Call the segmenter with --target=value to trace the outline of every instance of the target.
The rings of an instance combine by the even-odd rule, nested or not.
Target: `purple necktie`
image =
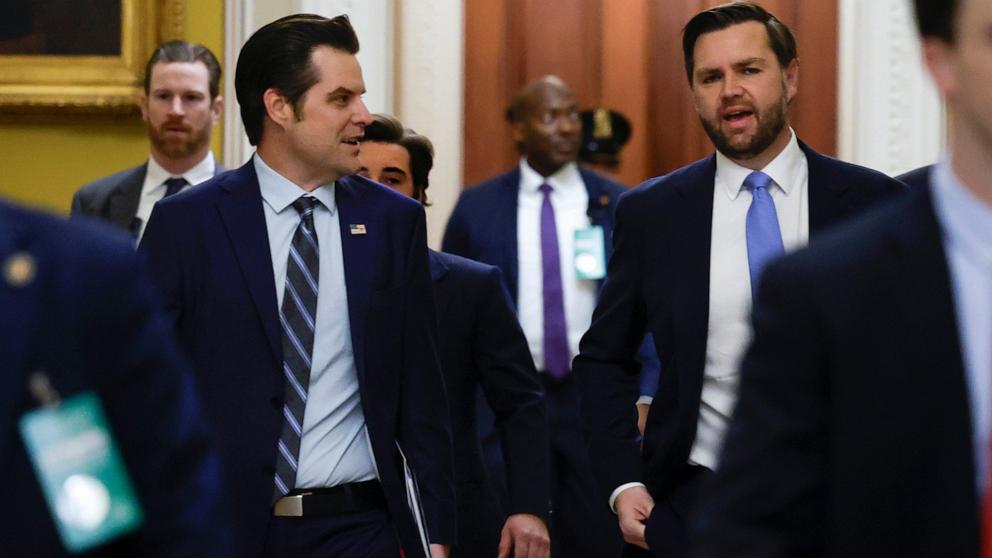
[[[543,346],[546,371],[557,379],[562,379],[568,374],[570,369],[568,344],[564,308],[557,233],[554,210],[551,204],[550,195],[552,188],[549,184],[545,183],[540,186],[543,197],[541,212],[541,245],[543,280],[543,313],[544,333]]]

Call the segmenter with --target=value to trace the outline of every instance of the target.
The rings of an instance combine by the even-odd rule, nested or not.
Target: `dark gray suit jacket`
[[[92,182],[77,190],[73,196],[71,207],[71,215],[75,216],[84,215],[105,221],[133,233],[141,225],[134,222],[139,204],[141,192],[147,169],[147,162],[136,167],[130,168]],[[227,170],[217,161],[214,171],[214,176],[221,174]]]

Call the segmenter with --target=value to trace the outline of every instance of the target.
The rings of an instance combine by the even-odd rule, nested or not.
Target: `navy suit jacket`
[[[979,557],[980,507],[973,457],[972,420],[949,270],[929,187],[924,186],[768,267],[761,284],[753,318],[755,338],[743,361],[739,403],[725,443],[721,464],[698,506],[697,556],[776,557],[780,556]]]
[[[713,155],[662,177],[651,179],[624,196],[618,205],[614,238],[615,250],[591,326],[583,338],[573,367],[582,386],[582,408],[594,469],[605,495],[627,482],[643,481],[656,500],[663,500],[672,490],[695,439],[703,378],[708,328],[711,232],[716,160]],[[902,184],[882,174],[822,156],[800,142],[809,167],[809,236],[814,243],[827,227],[904,189]],[[662,365],[659,386],[648,417],[641,451],[630,409],[636,399],[638,385],[637,344],[646,331],[651,332]]]
[[[518,277],[517,234],[517,205],[520,177],[519,166],[510,171],[464,190],[447,224],[443,240],[443,251],[497,266],[502,271],[505,284],[515,305],[517,300]],[[607,257],[612,251],[613,214],[617,199],[627,190],[623,186],[589,170],[579,167],[579,171],[588,192],[589,204],[587,212],[592,225],[603,227]]]
[[[219,458],[193,387],[191,374],[178,355],[158,298],[134,251],[131,240],[95,222],[69,222],[0,203],[0,267],[17,253],[34,261],[34,274],[26,284],[19,285],[0,275],[0,476],[4,479],[4,506],[0,507],[0,547],[4,556],[60,557],[69,555],[62,547],[16,426],[21,416],[39,407],[28,392],[28,375],[39,370],[47,373],[53,387],[64,400],[85,391],[97,393],[145,515],[145,525],[138,532],[88,552],[84,556],[231,557],[228,509],[220,503],[224,488]]]
[[[135,219],[147,170],[147,162],[142,164],[96,180],[82,187],[73,194],[70,211],[73,216],[83,215],[97,218],[132,232],[137,232]],[[228,170],[216,161],[214,171],[214,177]]]
[[[245,165],[156,204],[140,247],[149,257],[151,268],[164,293],[167,309],[196,370],[209,413],[217,426],[236,505],[235,536],[241,546],[239,556],[260,556],[271,511],[276,446],[281,426],[285,382],[276,291],[261,195],[252,160]],[[407,507],[398,442],[416,474],[432,542],[451,543],[455,536],[455,508],[452,479],[452,452],[443,385],[436,354],[436,318],[427,259],[425,220],[422,208],[415,201],[361,177],[345,177],[333,186],[340,224],[352,344],[363,409],[374,457],[394,525],[408,557],[422,555],[413,517]],[[364,224],[366,234],[351,234],[350,225]]]
[[[464,190],[446,226],[442,250],[498,267],[503,273],[504,281],[515,307],[517,299],[518,275],[517,203],[520,179],[519,166],[508,172]],[[611,256],[613,249],[614,212],[618,200],[627,190],[624,186],[579,166],[579,171],[588,193],[589,204],[587,211],[591,224],[603,228],[606,258]],[[653,396],[657,383],[659,365],[657,355],[652,351],[648,339],[642,348],[640,356],[644,372],[642,394]]]
[[[924,187],[929,184],[929,178],[934,165],[927,165],[907,172],[896,177],[896,179],[913,188]]]
[[[504,455],[510,456],[507,465],[510,497],[506,514],[527,513],[548,519],[550,493],[548,485],[548,435],[543,394],[524,334],[519,325],[497,268],[453,255],[430,251],[430,265],[438,311],[440,338],[439,349],[453,427],[456,489],[460,516],[479,524],[459,527],[459,554],[465,556],[495,554],[504,514],[499,513],[494,490],[483,466],[476,422],[476,392],[480,387],[495,415]],[[469,531],[479,534],[476,541],[465,540]],[[484,544],[477,539],[486,539],[484,548],[469,548],[472,543]]]

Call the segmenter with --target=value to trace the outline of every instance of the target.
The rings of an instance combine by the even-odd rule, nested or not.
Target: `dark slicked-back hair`
[[[146,64],[144,79],[144,91],[147,96],[150,92],[150,83],[153,66],[158,63],[172,63],[176,62],[189,63],[202,62],[207,69],[209,78],[208,88],[211,100],[219,95],[219,84],[221,76],[221,67],[215,55],[206,47],[200,44],[193,44],[180,40],[174,40],[165,43],[156,48]]]
[[[235,75],[235,88],[246,133],[251,144],[256,146],[261,138],[266,111],[263,99],[265,91],[271,88],[278,90],[293,107],[297,119],[301,119],[301,109],[305,93],[320,79],[311,61],[312,51],[319,46],[326,46],[353,55],[359,51],[359,42],[347,16],[343,15],[330,19],[321,16],[308,14],[293,14],[279,19],[266,25],[253,34],[244,45],[240,52]]]
[[[922,37],[934,37],[951,44],[955,43],[954,21],[960,6],[959,0],[914,0],[915,13],[918,29]]]
[[[387,114],[379,113],[373,115],[373,122],[366,127],[362,141],[395,144],[405,148],[409,154],[411,176],[414,187],[414,195],[425,207],[430,205],[426,195],[426,190],[429,186],[429,174],[433,166],[434,149],[431,141],[425,136],[418,134],[411,129],[407,128],[396,118]]]
[[[725,29],[734,25],[752,21],[763,24],[767,32],[771,48],[775,54],[781,67],[785,69],[797,56],[797,50],[795,38],[787,26],[769,12],[754,2],[743,1],[720,5],[699,13],[690,20],[683,29],[683,50],[686,72],[690,87],[693,83],[694,63],[694,51],[697,40],[701,35]]]

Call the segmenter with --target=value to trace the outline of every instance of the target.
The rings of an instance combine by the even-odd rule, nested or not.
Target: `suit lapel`
[[[366,327],[373,283],[374,265],[374,255],[380,252],[375,248],[380,244],[383,231],[383,225],[375,221],[374,209],[360,202],[364,194],[361,185],[355,183],[349,176],[336,181],[335,190],[335,201],[338,212],[341,235],[341,246],[344,266],[350,324],[354,359],[360,380],[365,380],[365,360],[364,356]],[[365,225],[365,234],[351,234],[351,225]]]
[[[520,177],[519,166],[512,171],[503,175],[495,206],[491,209],[495,212],[491,221],[497,227],[506,226],[506,230],[496,230],[492,231],[494,239],[500,244],[500,255],[503,261],[496,265],[504,271],[513,302],[516,304],[518,299],[518,270],[517,207]]]
[[[123,228],[130,230],[134,218],[138,209],[142,187],[144,182],[147,170],[147,163],[133,169],[117,186],[108,199],[108,217],[111,222]]]
[[[0,203],[0,274],[0,307],[5,312],[0,322],[0,365],[0,419],[0,424],[8,425],[14,423],[14,414],[21,406],[18,400],[26,392],[23,386],[30,357],[31,335],[37,331],[32,318],[38,314],[38,307],[41,303],[39,284],[45,279],[37,259],[34,280],[22,286],[11,285],[6,276],[6,265],[10,257],[18,252],[35,253],[22,227],[23,219],[4,205]],[[0,436],[0,456],[7,455],[4,445],[10,441],[6,436]]]
[[[705,360],[709,307],[710,262],[713,210],[714,183],[716,164],[715,156],[711,156],[687,170],[687,174],[676,186],[682,199],[679,205],[668,210],[672,212],[672,229],[663,232],[668,240],[671,254],[671,262],[663,267],[671,275],[670,279],[673,284],[671,304],[676,335],[675,346],[686,347],[684,357],[687,361],[682,369],[690,373],[682,376],[691,380],[680,385],[680,390],[685,390],[686,397],[681,400],[698,402]],[[659,254],[657,258],[664,258],[665,254]]]
[[[220,186],[228,194],[219,199],[217,206],[253,302],[259,314],[264,330],[277,365],[281,367],[282,356],[281,341],[281,331],[276,304],[277,299],[272,268],[271,253],[259,186],[253,163],[250,159],[247,164],[225,176]]]
[[[845,197],[850,185],[847,181],[839,179],[834,168],[834,163],[828,158],[818,153],[802,142],[798,143],[806,156],[809,170],[808,179],[809,203],[808,213],[809,217],[809,233],[811,237],[839,219],[849,212],[848,203]]]

